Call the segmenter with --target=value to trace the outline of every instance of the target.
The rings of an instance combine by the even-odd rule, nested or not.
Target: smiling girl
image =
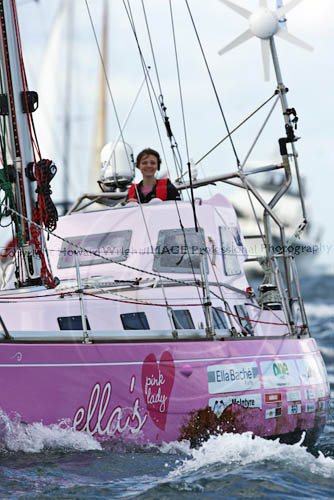
[[[157,180],[155,176],[156,172],[160,169],[161,161],[159,153],[151,148],[146,148],[138,154],[136,161],[136,165],[142,173],[143,178],[141,182],[137,184],[132,184],[129,189],[127,202],[138,202],[138,195],[141,203],[147,203],[157,197],[163,201],[170,200],[181,200],[180,195],[178,191],[169,179],[161,179]]]

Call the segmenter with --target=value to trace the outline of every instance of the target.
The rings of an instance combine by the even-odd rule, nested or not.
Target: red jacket
[[[163,179],[158,179],[155,187],[155,192],[156,196],[154,197],[161,199],[162,201],[166,201],[167,199],[167,187],[168,179],[167,178]],[[139,188],[139,184],[135,185],[136,184],[132,184],[129,189],[128,194],[128,199],[132,198],[137,199],[137,193],[135,187],[136,186],[138,190]]]

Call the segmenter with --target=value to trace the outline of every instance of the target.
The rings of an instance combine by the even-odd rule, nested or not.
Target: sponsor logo
[[[322,357],[320,353],[319,354],[317,358],[318,367],[319,367],[321,375],[322,375],[322,382],[325,382],[327,379],[327,371],[325,365],[325,364]]]
[[[315,358],[303,358],[297,360],[297,364],[302,383],[304,385],[312,385],[321,383],[324,381],[318,365]]]
[[[300,414],[301,412],[302,405],[300,404],[294,404],[292,405],[288,405],[288,415],[293,415]]]
[[[311,413],[316,411],[316,403],[314,402],[310,402],[312,403],[306,403],[305,408],[305,412],[307,413]]]
[[[326,411],[327,405],[326,403],[328,402],[322,400],[320,401],[319,402],[319,411],[322,412]]]
[[[286,395],[287,399],[288,402],[299,401],[301,401],[301,391],[297,390],[293,391],[287,391]]]
[[[304,390],[305,395],[305,399],[309,400],[316,399],[316,393],[315,389],[311,388],[308,388]]]
[[[144,399],[146,403],[147,411],[155,425],[161,430],[165,430],[168,414],[168,409],[175,376],[175,365],[171,354],[167,351],[162,353],[159,363],[158,361],[153,353],[151,353],[144,359],[142,370],[142,387]]]
[[[282,409],[281,407],[277,407],[277,408],[266,409],[265,418],[268,419],[278,417],[282,415]]]
[[[298,374],[295,363],[295,360],[286,360],[284,361],[277,360],[273,361],[265,361],[261,362],[261,369],[263,380],[264,388],[274,388],[287,387],[297,385],[299,385],[299,381]]]
[[[317,397],[319,398],[326,397],[328,395],[327,390],[327,388],[323,386],[322,387],[318,387],[317,390]]]
[[[135,398],[132,407],[129,406],[123,407],[112,402],[112,384],[108,380],[102,389],[101,383],[96,383],[92,389],[88,403],[80,407],[76,412],[73,419],[73,429],[79,431],[84,431],[91,435],[108,436],[112,436],[117,433],[129,432],[134,435],[140,432],[147,420],[147,413],[142,411],[142,404],[139,397]],[[133,374],[130,381],[129,394],[134,392],[136,378]]]
[[[282,394],[280,393],[266,393],[265,396],[265,403],[274,403],[281,402],[282,400]]]
[[[257,364],[256,362],[243,363],[228,364],[212,365],[207,368],[208,378],[208,389],[210,394],[242,391],[246,389],[249,390],[260,388],[260,381]]]
[[[232,404],[237,404],[245,408],[262,408],[261,394],[253,394],[249,395],[230,396],[218,398],[211,398],[209,401],[209,406],[219,419],[226,407]]]

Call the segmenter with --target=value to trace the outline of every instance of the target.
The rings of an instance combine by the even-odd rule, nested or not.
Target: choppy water
[[[190,449],[188,442],[174,443],[157,447],[133,448],[116,443],[108,448],[103,448],[91,438],[80,433],[74,433],[64,425],[47,428],[39,424],[25,426],[17,422],[9,422],[5,416],[0,417],[0,424],[4,429],[6,438],[0,445],[0,499],[128,499],[132,498],[149,500],[182,499],[292,499],[308,498],[313,499],[333,499],[334,475],[334,276],[320,276],[305,279],[302,284],[311,329],[323,354],[330,377],[331,387],[330,417],[324,432],[313,450],[308,451],[299,443],[291,446],[258,438],[252,439],[250,435],[225,435],[211,438],[198,449]]]

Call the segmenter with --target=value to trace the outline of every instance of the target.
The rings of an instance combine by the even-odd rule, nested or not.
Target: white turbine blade
[[[219,0],[223,3],[230,8],[235,11],[243,17],[247,19],[251,16],[252,13],[246,9],[228,0]]]
[[[241,44],[251,38],[253,35],[250,30],[247,30],[244,32],[226,46],[218,51],[218,55],[222,55],[225,53]]]
[[[313,47],[305,42],[296,37],[287,31],[283,29],[279,29],[275,35],[293,44],[305,49],[309,51],[313,51]]]
[[[259,6],[262,8],[267,8],[267,0],[259,0]]]
[[[276,14],[279,19],[285,15],[285,14],[291,10],[303,0],[291,0],[289,3],[276,10]]]
[[[270,43],[269,40],[265,39],[261,39],[261,48],[263,65],[264,75],[264,79],[269,82],[270,72],[270,46],[269,48]]]

